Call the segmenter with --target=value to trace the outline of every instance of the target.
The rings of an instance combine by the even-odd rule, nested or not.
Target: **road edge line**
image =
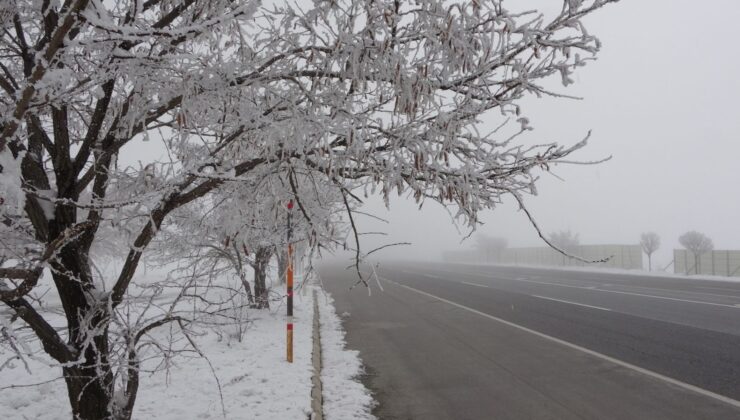
[[[474,286],[484,288],[489,288],[489,286],[481,284],[472,283],[470,282],[460,281],[460,283],[465,284],[470,286]]]
[[[541,299],[558,302],[572,305],[590,308],[599,310],[612,312],[612,309],[597,306],[586,304],[565,300],[537,295],[529,295],[529,296]]]
[[[718,394],[658,373],[586,348],[532,329],[514,323],[466,306],[415,288],[401,284],[384,277],[379,277],[382,279],[396,285],[451,305],[468,311],[503,324],[564,346],[590,355],[595,357],[618,365],[676,386],[722,402],[740,409],[740,401]]]

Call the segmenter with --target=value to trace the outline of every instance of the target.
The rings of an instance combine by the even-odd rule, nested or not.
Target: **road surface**
[[[358,349],[368,372],[364,379],[380,403],[375,413],[381,420],[435,419],[740,419],[740,283],[525,268],[411,262],[382,264],[378,272],[380,278],[371,282],[372,295],[363,287],[350,288],[357,276],[336,266],[324,266],[320,271],[325,288],[334,296],[338,314],[343,315],[349,349]]]

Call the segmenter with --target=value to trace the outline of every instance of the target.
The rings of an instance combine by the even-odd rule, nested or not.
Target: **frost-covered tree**
[[[563,255],[563,264],[570,260],[574,260],[584,262],[592,262],[577,256],[577,250],[580,243],[579,234],[575,233],[570,230],[562,230],[556,232],[550,233],[549,238],[548,245]],[[601,260],[603,261],[609,260],[607,259]]]
[[[577,248],[580,244],[579,234],[575,233],[570,230],[563,230],[561,231],[554,232],[549,235],[550,242],[557,247],[570,252]]]
[[[700,258],[704,254],[713,250],[714,248],[713,241],[709,237],[702,233],[697,231],[688,231],[679,237],[679,243],[690,252],[691,252],[694,258],[694,267],[697,274],[701,272]]]
[[[572,72],[592,59],[601,45],[583,24],[583,17],[616,0],[566,0],[560,13],[547,17],[535,11],[511,11],[499,0],[401,2],[344,0],[315,2],[304,10],[280,0],[262,8],[257,0],[186,0],[56,1],[0,0],[0,230],[3,264],[0,268],[0,300],[35,334],[46,353],[61,365],[75,419],[130,418],[139,381],[139,356],[134,346],[155,328],[177,320],[166,316],[145,325],[128,326],[114,322],[129,294],[133,277],[152,241],[172,223],[174,211],[190,205],[213,205],[206,196],[231,184],[291,172],[339,192],[352,227],[352,209],[362,193],[410,193],[417,199],[456,205],[458,217],[474,225],[481,210],[495,208],[507,194],[522,202],[524,194],[535,193],[536,170],[545,170],[585,145],[585,140],[570,146],[517,144],[516,135],[531,128],[518,103],[525,95],[558,95],[544,86],[552,77],[570,85]],[[67,322],[61,332],[51,325],[34,298],[44,270],[50,273]],[[125,249],[121,270],[113,276],[95,274],[95,250],[104,240],[104,231],[118,239]],[[142,164],[134,167],[122,159],[144,141],[160,142],[163,156],[137,155]],[[494,115],[502,116],[502,127],[492,133],[480,132],[478,122]],[[294,189],[296,200],[313,194],[310,189]],[[505,131],[508,118],[514,123],[513,133]]]
[[[239,277],[250,302],[258,308],[269,307],[269,291],[266,286],[267,270],[273,256],[285,251],[289,242],[288,217],[290,212],[290,243],[305,253],[312,253],[320,246],[331,249],[339,241],[342,228],[340,201],[341,193],[331,186],[313,184],[309,179],[294,173],[275,174],[255,180],[248,177],[239,182],[232,182],[204,197],[199,206],[191,206],[173,211],[173,224],[160,232],[152,247],[160,262],[181,265],[180,271],[190,273],[192,285],[210,283],[213,271],[223,274],[227,272],[235,273]],[[247,265],[255,271],[251,286],[247,278]],[[292,200],[301,203],[288,210],[287,205]],[[298,194],[299,190],[311,191],[311,194]],[[279,271],[278,275],[286,274]]]
[[[649,271],[652,271],[652,263],[651,259],[652,255],[660,246],[660,239],[659,235],[653,232],[646,232],[641,235],[640,244],[644,253],[648,256],[649,267]]]

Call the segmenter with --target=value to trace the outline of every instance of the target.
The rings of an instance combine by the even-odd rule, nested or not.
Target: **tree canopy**
[[[275,220],[270,204],[294,198],[304,220],[301,228],[314,245],[333,242],[334,213],[322,202],[327,196],[345,212],[347,225],[355,226],[352,210],[364,194],[411,194],[417,201],[430,200],[456,206],[456,216],[474,226],[481,211],[497,207],[503,196],[535,193],[536,172],[548,169],[585,145],[585,139],[566,146],[555,144],[523,146],[515,138],[531,128],[518,102],[526,95],[561,96],[544,86],[553,76],[568,86],[573,72],[593,59],[601,44],[585,29],[583,17],[616,0],[566,0],[560,13],[547,18],[536,11],[509,11],[500,0],[454,2],[318,1],[303,9],[286,1],[263,6],[258,1],[206,0],[44,1],[0,0],[0,211],[0,256],[0,298],[37,336],[49,356],[63,365],[72,410],[79,419],[130,417],[138,382],[136,338],[171,319],[164,318],[114,337],[115,318],[144,255],[160,233],[180,228],[196,233],[205,217],[217,216],[228,235],[240,234],[252,242]],[[34,293],[45,271],[49,272],[68,324],[63,332],[55,330],[39,310]],[[101,276],[94,271],[95,251],[113,235],[122,246],[122,266],[115,276]],[[139,156],[139,166],[120,160],[144,141],[158,142],[162,156]],[[501,125],[514,124],[513,134],[480,131],[479,121],[489,115],[501,115]],[[254,225],[247,229],[229,220],[237,214]],[[126,397],[114,399],[118,387]]]

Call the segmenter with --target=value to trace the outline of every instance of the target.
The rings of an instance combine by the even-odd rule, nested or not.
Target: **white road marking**
[[[602,289],[595,286],[576,286],[559,283],[531,280],[520,278],[513,279],[499,278],[498,279],[503,280],[532,283],[537,284],[550,285],[558,287],[572,288],[584,290],[589,290],[599,292],[630,295],[665,300],[675,301],[725,307],[736,309],[740,308],[740,304],[726,304],[702,301],[667,297],[640,293],[609,290]],[[489,279],[494,277],[485,274],[466,272],[460,272],[460,274],[482,277]],[[421,272],[403,271],[410,274],[418,274],[430,277],[434,277]],[[604,286],[608,286],[611,284],[606,284]],[[435,278],[442,279],[441,277],[437,277]]]
[[[564,346],[590,355],[665,382],[699,394],[728,404],[740,408],[740,401],[718,394],[658,373],[583,347],[540,332],[488,314],[466,306],[411,287],[404,285],[381,276],[383,280],[425,296],[429,297],[492,320],[516,329],[523,331]]]
[[[519,279],[514,280],[515,281],[556,286],[558,287],[573,288],[585,290],[590,290],[598,292],[621,294],[638,296],[657,299],[685,302],[724,307],[735,308],[735,309],[740,308],[739,304],[725,304],[710,302],[694,300],[674,298],[669,297],[652,295],[639,293],[619,291],[601,289],[599,288],[593,288],[593,286],[576,286],[559,283]],[[462,272],[462,274],[479,276],[480,277],[490,278],[491,277],[484,274],[476,273]]]
[[[531,280],[527,280],[521,279],[523,280],[513,280],[515,281],[526,282],[530,283],[550,285],[570,288],[585,289],[589,289],[593,287],[594,289],[598,286],[578,286],[570,285],[559,283],[540,281]],[[466,274],[475,275],[476,274],[468,273],[463,273]],[[485,275],[477,274],[479,277],[480,276],[484,276]]]
[[[560,302],[575,305],[606,311],[611,311],[611,309],[595,306],[579,303],[566,300],[557,299],[543,296],[535,295],[530,295],[533,297]]]
[[[489,286],[481,284],[473,283],[463,281],[459,282],[467,285],[474,286],[480,287],[487,288],[489,287]]]
[[[704,289],[716,290],[727,291],[735,293],[739,292],[738,291],[737,289],[724,288],[720,287],[704,286],[699,286],[693,285],[695,288]]]
[[[728,294],[722,294],[703,292],[698,291],[680,290],[670,290],[671,292],[676,293],[680,293],[692,295],[701,295],[717,297],[726,298],[731,298],[740,299],[740,296]],[[627,286],[633,289],[639,289],[649,291],[656,291],[660,292],[662,291],[666,291],[669,289],[664,289],[653,287],[641,286],[629,285]],[[620,286],[618,285],[610,284],[609,286]],[[592,286],[595,288],[597,286]]]
[[[595,289],[595,291],[611,293],[630,295],[646,297],[650,298],[667,300],[684,302],[701,304],[708,305],[725,307],[734,308],[738,308],[738,305],[734,304],[725,304],[709,302],[693,300],[674,298],[659,296],[636,293],[628,292],[607,290],[599,289]]]
[[[442,277],[430,274],[425,273],[421,273],[404,270],[398,270],[401,272],[409,274],[419,274],[426,277],[438,279],[445,279]]]

